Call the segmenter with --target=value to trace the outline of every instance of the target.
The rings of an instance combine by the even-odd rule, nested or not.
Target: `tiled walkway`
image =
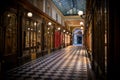
[[[79,46],[70,46],[68,47],[67,47],[63,49],[56,51],[44,57],[40,58],[37,59],[27,63],[17,68],[13,69],[9,71],[8,70],[7,77],[6,75],[7,80],[90,80],[88,76],[88,72],[89,70],[88,66],[89,62],[87,61],[88,57],[87,59],[87,54],[86,50]]]

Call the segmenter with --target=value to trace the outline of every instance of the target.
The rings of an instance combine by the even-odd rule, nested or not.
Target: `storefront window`
[[[48,42],[47,44],[48,36],[48,32],[49,34],[48,30],[47,25],[45,25],[44,30],[45,30],[44,35],[44,49],[47,50]]]
[[[17,47],[17,23],[16,25],[17,21],[16,16],[15,14],[10,12],[6,12],[4,16],[4,24],[6,28],[5,33],[5,55],[12,54],[16,53]]]
[[[36,30],[37,26],[37,22],[31,19],[24,18],[23,21],[23,30],[24,34],[23,32],[24,36],[23,34],[24,38],[23,36],[24,40],[23,38],[24,41],[23,41],[25,45],[24,44],[25,47],[24,48],[25,52],[29,52],[28,53],[32,52],[36,52],[37,46],[37,28]]]

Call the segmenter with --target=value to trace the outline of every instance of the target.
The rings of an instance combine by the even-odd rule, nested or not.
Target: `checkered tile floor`
[[[83,48],[79,46],[70,46],[68,47],[67,47],[63,49],[56,51],[50,54],[32,61],[25,64],[21,66],[11,70],[7,72],[7,77],[6,75],[7,80],[88,80],[88,72],[87,68],[88,69],[87,65],[88,65],[86,54],[86,50]]]

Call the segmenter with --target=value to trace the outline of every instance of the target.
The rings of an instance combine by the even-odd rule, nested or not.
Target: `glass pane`
[[[28,31],[26,31],[25,42],[25,46],[26,48],[29,47],[29,42],[30,44],[29,38],[30,32]]]
[[[2,29],[0,25],[0,54],[1,56],[2,48],[2,42],[3,44],[2,39]]]

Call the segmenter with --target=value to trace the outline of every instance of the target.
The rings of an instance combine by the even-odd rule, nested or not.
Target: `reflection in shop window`
[[[17,23],[16,15],[14,13],[6,12],[4,16],[4,24],[6,28],[5,39],[5,55],[10,54],[16,53],[17,47],[17,27],[16,23]]]

